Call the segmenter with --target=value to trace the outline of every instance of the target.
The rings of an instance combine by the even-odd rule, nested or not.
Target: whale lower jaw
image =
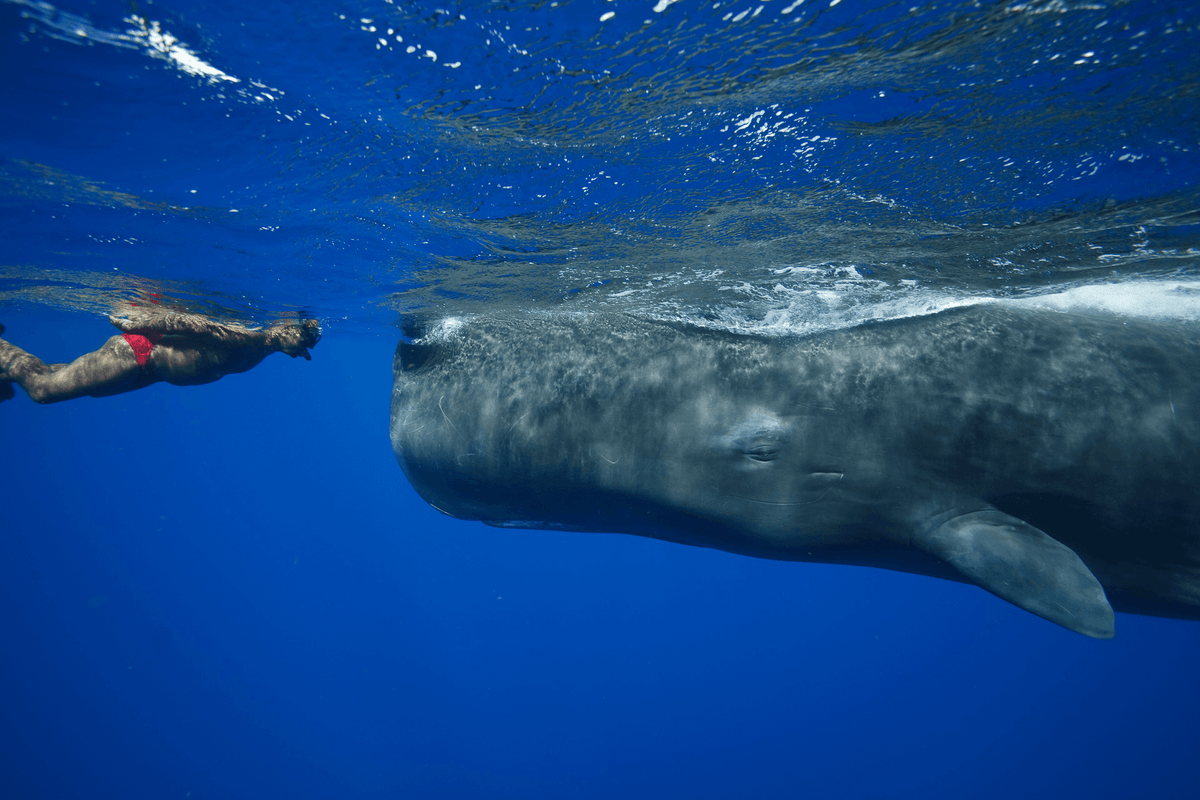
[[[483,520],[484,524],[490,527],[509,529],[524,529],[572,532],[595,532],[594,527],[542,521],[538,520]]]

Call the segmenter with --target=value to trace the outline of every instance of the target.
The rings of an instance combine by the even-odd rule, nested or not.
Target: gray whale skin
[[[1114,610],[1200,620],[1200,334],[1190,325],[1025,309],[993,303],[803,337],[767,339],[605,313],[449,320],[396,350],[389,433],[397,459],[418,494],[447,515],[503,527],[628,533],[766,558],[873,566],[968,582],[1070,630],[1102,639],[1114,635]]]

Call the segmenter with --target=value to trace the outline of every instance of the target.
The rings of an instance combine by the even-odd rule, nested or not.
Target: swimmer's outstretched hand
[[[269,329],[272,345],[278,350],[293,358],[302,357],[306,360],[311,360],[308,348],[314,347],[321,337],[320,325],[316,319],[303,320],[300,324],[291,324],[283,325]]]

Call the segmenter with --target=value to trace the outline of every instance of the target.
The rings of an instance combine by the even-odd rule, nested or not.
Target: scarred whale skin
[[[1192,324],[1032,310],[992,303],[803,337],[759,337],[649,321],[615,313],[449,320],[396,350],[390,428],[394,452],[409,481],[426,501],[448,515],[498,526],[628,533],[766,558],[874,566],[969,582],[1063,626],[1099,639],[1113,636],[1113,610],[1200,620],[1200,335]]]

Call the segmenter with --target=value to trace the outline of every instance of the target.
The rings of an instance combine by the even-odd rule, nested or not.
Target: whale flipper
[[[1095,638],[1111,638],[1114,634],[1114,614],[1100,583],[1074,551],[1024,521],[993,509],[986,509],[953,517],[915,540],[915,545],[950,564],[976,585],[1028,611],[1073,631]]]

